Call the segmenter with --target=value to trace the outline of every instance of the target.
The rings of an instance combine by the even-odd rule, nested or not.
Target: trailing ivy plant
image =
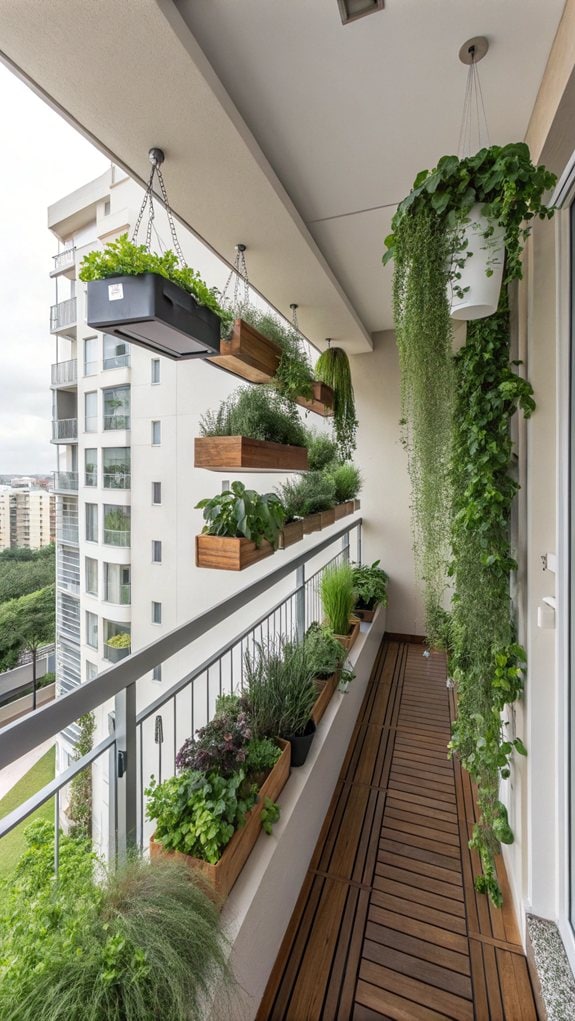
[[[510,574],[516,567],[510,544],[510,518],[513,499],[519,487],[513,472],[513,446],[510,434],[510,420],[518,409],[528,418],[535,407],[531,385],[516,374],[509,362],[509,315],[505,291],[496,315],[468,324],[467,344],[456,356],[457,397],[455,406],[452,469],[453,494],[452,571],[455,593],[452,616],[437,624],[448,647],[450,670],[457,684],[458,706],[450,748],[477,783],[480,817],[474,828],[471,843],[480,856],[484,874],[476,879],[476,889],[488,893],[497,906],[502,902],[494,861],[500,842],[511,843],[514,839],[499,793],[500,779],[509,777],[512,752],[527,753],[521,740],[508,734],[501,712],[522,695],[526,653],[516,642],[510,595]]]
[[[315,372],[317,379],[332,388],[334,392],[333,419],[334,432],[338,447],[339,458],[343,461],[351,459],[356,446],[356,432],[358,424],[355,407],[355,400],[348,355],[343,349],[335,347],[328,347],[320,356],[315,367]]]
[[[88,766],[74,777],[70,784],[70,798],[67,813],[71,821],[70,835],[88,840],[91,836],[92,828],[92,768]],[[93,713],[87,713],[78,720],[80,733],[75,746],[74,761],[78,760],[91,751],[95,729],[95,718]]]

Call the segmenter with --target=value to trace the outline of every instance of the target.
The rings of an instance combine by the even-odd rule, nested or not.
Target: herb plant
[[[302,734],[309,722],[316,695],[312,669],[302,644],[294,645],[281,638],[276,641],[255,644],[253,652],[246,652],[244,664],[244,694],[247,701],[255,735],[259,737],[281,736],[286,737]]]
[[[216,290],[208,287],[197,272],[190,267],[180,265],[176,254],[169,249],[160,255],[149,252],[145,245],[136,245],[129,240],[126,233],[107,243],[103,250],[93,250],[83,258],[79,274],[80,279],[85,282],[121,275],[139,276],[145,273],[154,273],[172,281],[191,294],[202,305],[212,310],[227,328],[231,320],[231,313],[218,303]]]
[[[280,819],[280,806],[268,797],[266,797],[261,812],[261,823],[263,831],[268,835],[272,835],[272,827]]]
[[[323,679],[329,678],[341,668],[346,657],[346,653],[341,644],[335,637],[331,629],[314,621],[310,626],[305,634],[303,644],[306,657],[314,678]]]
[[[243,767],[247,757],[247,746],[252,736],[250,724],[246,713],[241,712],[234,716],[222,711],[196,732],[196,739],[188,739],[176,755],[176,766],[178,770],[191,770],[206,773],[215,772],[224,777],[228,777]]]
[[[248,744],[246,750],[245,769],[248,779],[264,776],[271,770],[281,754],[281,750],[273,739],[269,738],[253,738]]]
[[[305,446],[306,438],[304,429],[296,406],[270,386],[261,385],[238,388],[215,412],[207,412],[200,418],[200,431],[202,436],[239,436],[297,446]]]
[[[203,499],[195,507],[203,509],[203,515],[206,522],[203,533],[234,538],[243,537],[254,542],[259,547],[264,539],[269,541],[276,549],[280,532],[286,517],[284,508],[277,496],[272,493],[261,495],[254,491],[246,489],[241,482],[233,482],[230,489],[210,499]]]
[[[361,474],[358,468],[350,462],[332,464],[325,469],[326,477],[333,482],[335,493],[335,502],[339,504],[352,500],[357,496],[361,489],[362,483]]]
[[[352,615],[356,600],[356,594],[353,570],[349,564],[343,563],[325,569],[320,580],[320,589],[323,608],[329,626],[335,634],[344,636],[348,635]]]
[[[376,604],[387,605],[387,587],[388,577],[386,573],[380,566],[380,560],[376,560],[371,566],[365,565],[353,565],[353,571],[354,587],[356,591],[358,605],[370,609]]]
[[[119,649],[130,648],[131,646],[131,634],[124,632],[113,635],[107,639],[106,644],[113,648]]]
[[[328,347],[320,356],[315,367],[316,378],[330,387],[334,390],[334,406],[333,425],[340,458],[345,461],[351,458],[356,445],[355,437],[358,424],[355,407],[355,400],[348,355],[343,349]]]
[[[323,511],[332,508],[335,504],[335,486],[332,480],[323,472],[311,471],[304,475],[285,481],[276,489],[286,513],[286,521],[290,521]]]
[[[241,308],[241,318],[250,324],[280,348],[281,352],[280,362],[273,381],[278,390],[291,401],[300,396],[308,399],[312,397],[313,374],[298,332],[290,325],[269,311],[263,311],[250,305]]]
[[[324,433],[315,432],[309,428],[306,432],[306,443],[308,454],[308,461],[309,469],[313,471],[320,471],[328,467],[338,460],[338,450],[336,441],[330,436]]]

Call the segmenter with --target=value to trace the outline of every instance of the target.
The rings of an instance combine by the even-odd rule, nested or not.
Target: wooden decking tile
[[[453,692],[447,688],[445,666],[442,655],[423,656],[424,646],[394,639],[382,644],[336,788],[312,861],[258,1014],[258,1021],[498,1021],[537,1021],[536,1008],[502,861],[497,866],[505,900],[504,910],[496,910],[472,885],[479,863],[467,844],[476,815],[475,793],[469,777],[446,755],[454,709]]]

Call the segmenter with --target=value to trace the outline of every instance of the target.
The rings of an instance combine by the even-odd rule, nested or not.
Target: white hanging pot
[[[487,239],[484,235],[491,222],[481,214],[481,204],[476,204],[469,212],[469,221],[464,230],[463,235],[468,244],[461,255],[467,255],[462,268],[457,270],[460,274],[460,278],[449,285],[449,296],[452,318],[458,320],[473,320],[487,317],[495,313],[498,305],[503,273],[505,252],[503,227],[496,225],[492,234]]]

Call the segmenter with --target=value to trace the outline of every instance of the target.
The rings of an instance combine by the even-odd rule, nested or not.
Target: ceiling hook
[[[157,168],[164,162],[165,158],[164,152],[161,148],[157,147],[152,147],[148,153],[148,158],[150,162],[153,166]]]

